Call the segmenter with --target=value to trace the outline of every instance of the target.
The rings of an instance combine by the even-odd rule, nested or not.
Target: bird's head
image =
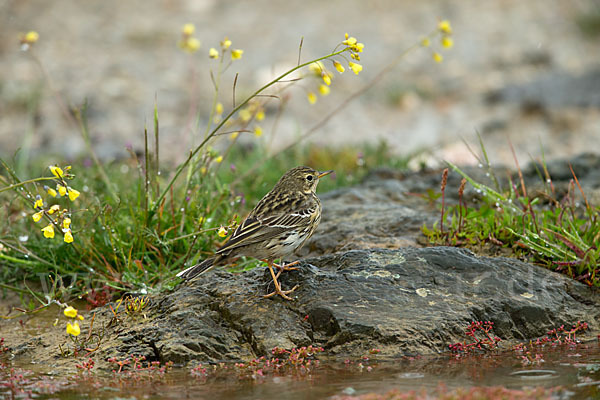
[[[279,186],[284,190],[301,191],[305,193],[315,192],[320,178],[333,172],[332,170],[321,172],[315,170],[309,167],[303,166],[299,166],[290,170],[283,175],[277,184]]]

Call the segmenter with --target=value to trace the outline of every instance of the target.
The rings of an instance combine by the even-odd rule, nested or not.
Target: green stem
[[[27,290],[21,289],[7,284],[1,283],[0,282],[0,287],[3,288],[19,293],[23,294],[27,294],[29,293]],[[10,318],[4,317],[0,317],[4,319],[8,319]]]
[[[292,73],[302,68],[311,64],[340,54],[344,52],[348,51],[348,47],[325,56],[306,62],[295,67],[282,74],[273,80],[258,89],[242,102],[230,111],[223,119],[195,149],[191,151],[188,157],[177,169],[175,173],[155,203],[148,218],[153,216],[162,200],[166,195],[171,187],[185,168],[189,165],[192,159],[232,116],[247,104],[250,100],[258,95],[265,90]]]
[[[32,265],[32,266],[37,264],[37,262],[17,258],[0,253],[0,259],[1,259],[15,263],[23,264],[28,265]]]
[[[216,228],[211,228],[197,231],[192,233],[183,235],[169,240],[164,243],[168,245],[180,240],[199,235],[206,232],[215,231],[219,229],[219,227],[214,227]]]
[[[37,177],[39,178],[28,179],[30,180],[21,181],[17,183],[10,184],[10,185],[3,188],[0,188],[0,193],[9,190],[13,190],[18,187],[26,185],[30,183],[41,181],[51,180],[52,181],[56,179],[53,177]]]

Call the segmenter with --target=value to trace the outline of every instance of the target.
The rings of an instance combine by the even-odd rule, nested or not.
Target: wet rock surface
[[[424,191],[423,187],[416,187],[413,177],[407,177],[391,170],[381,169],[371,173],[360,186],[339,189],[320,196],[324,205],[321,223],[318,230],[298,254],[313,256],[353,249],[384,248],[395,249],[408,246],[416,246],[423,224],[431,225],[438,216],[434,207],[428,207],[427,202],[414,195]],[[431,172],[431,179],[439,181],[440,174]],[[429,176],[429,173],[422,173],[421,176]]]
[[[379,348],[382,356],[394,357],[406,355],[439,353],[447,350],[448,344],[464,340],[464,329],[472,320],[494,321],[494,333],[505,341],[524,340],[545,335],[549,329],[579,320],[587,320],[593,330],[599,329],[598,299],[584,285],[541,268],[511,259],[478,257],[465,250],[443,247],[389,250],[354,250],[305,260],[299,270],[285,273],[281,279],[284,287],[300,286],[295,293],[295,302],[260,297],[269,291],[270,277],[266,270],[259,269],[237,275],[218,271],[181,286],[174,293],[156,298],[148,320],[114,333],[121,344],[114,349],[122,355],[141,354],[183,364],[193,361],[243,360],[267,354],[275,347],[292,348],[311,344],[323,346],[329,354],[344,357],[358,357],[368,354],[370,348]]]

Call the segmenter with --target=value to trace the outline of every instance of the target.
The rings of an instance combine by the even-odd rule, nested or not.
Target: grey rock
[[[298,253],[303,256],[309,255],[313,256],[352,249],[383,248],[397,249],[403,247],[417,245],[416,239],[420,234],[421,227],[425,224],[432,225],[434,216],[431,212],[422,212],[427,203],[419,199],[411,199],[407,193],[411,191],[408,185],[409,181],[402,181],[395,179],[371,179],[367,178],[363,184],[356,187],[339,189],[321,196],[324,205],[321,223],[316,233]],[[415,207],[414,200],[418,200],[420,207]]]
[[[155,359],[183,364],[194,362],[244,360],[268,354],[273,347],[291,348],[310,344],[323,346],[329,354],[341,357],[361,357],[374,347],[381,350],[380,357],[440,353],[448,350],[448,344],[465,340],[464,331],[472,320],[494,321],[494,333],[508,343],[543,336],[549,329],[581,320],[589,323],[591,329],[597,330],[600,313],[598,300],[587,287],[561,275],[514,259],[477,257],[468,251],[449,247],[356,250],[306,259],[299,270],[284,273],[281,278],[284,288],[299,284],[295,301],[287,301],[277,298],[265,299],[260,295],[269,292],[270,278],[266,270],[258,269],[235,275],[223,270],[219,270],[183,285],[170,294],[157,297],[147,319],[118,334],[117,355],[146,354]]]

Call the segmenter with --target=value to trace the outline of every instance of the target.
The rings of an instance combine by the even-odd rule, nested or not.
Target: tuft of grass
[[[424,226],[422,230],[430,243],[474,248],[493,247],[542,265],[593,286],[599,286],[598,265],[600,254],[597,244],[600,238],[599,208],[590,205],[574,170],[571,168],[572,177],[566,193],[561,196],[556,191],[544,159],[537,171],[544,189],[535,193],[527,188],[518,164],[516,178],[508,177],[508,187],[503,189],[490,164],[485,149],[481,143],[483,156],[480,165],[485,165],[494,187],[482,184],[476,181],[454,164],[448,163],[451,168],[462,176],[463,180],[458,195],[458,204],[441,208],[441,221],[448,221],[450,225],[443,229],[441,222],[430,228]],[[479,201],[473,205],[468,205],[463,195],[464,185],[468,182],[475,190]],[[442,187],[442,199],[445,189],[444,181]]]
[[[104,304],[123,292],[146,294],[154,291],[169,290],[179,281],[172,278],[177,271],[210,255],[224,239],[216,234],[221,226],[231,230],[288,169],[303,164],[337,171],[333,179],[324,179],[319,186],[320,193],[359,182],[370,168],[385,165],[403,167],[407,161],[395,157],[384,143],[377,146],[349,147],[334,149],[311,146],[300,146],[283,152],[263,163],[252,175],[260,178],[243,177],[244,172],[266,157],[264,149],[257,147],[249,150],[239,146],[234,147],[227,159],[216,168],[209,153],[201,163],[210,167],[200,170],[184,195],[180,186],[172,189],[159,207],[151,223],[146,223],[146,212],[156,179],[170,174],[166,171],[146,177],[145,159],[132,153],[131,157],[104,166],[106,178],[112,188],[110,192],[94,166],[73,169],[73,178],[69,184],[78,187],[81,192],[71,211],[74,242],[70,244],[63,242],[58,235],[50,241],[35,230],[43,227],[33,223],[31,202],[13,191],[0,192],[0,218],[10,221],[0,231],[0,262],[7,266],[0,271],[0,287],[20,291],[25,295],[33,295],[44,305],[47,297],[63,302],[74,296],[83,296],[92,307]],[[34,183],[26,190],[33,199],[38,194],[44,195],[43,185]],[[253,267],[257,262],[241,260],[241,267]],[[39,165],[30,169],[40,171],[46,169]],[[0,177],[6,184],[10,185],[8,177]],[[118,193],[118,202],[113,199],[112,192]],[[62,199],[50,199],[48,204],[58,202]],[[25,182],[17,176],[15,182]]]

